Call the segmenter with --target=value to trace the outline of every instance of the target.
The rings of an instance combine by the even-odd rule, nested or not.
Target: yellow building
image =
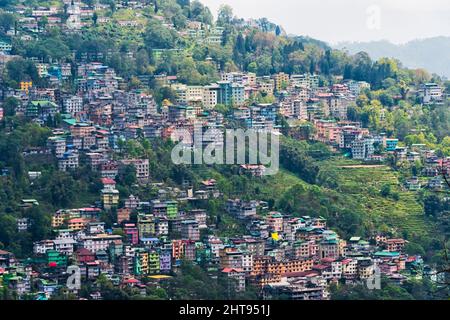
[[[139,259],[140,269],[141,274],[148,274],[149,272],[149,256],[148,252],[144,251],[140,251],[138,252],[137,253],[137,258]]]
[[[152,251],[149,255],[149,272],[152,274],[159,273],[160,271],[160,258],[158,252],[154,251]]]
[[[119,191],[114,189],[112,190],[103,189],[101,192],[101,197],[103,205],[104,208],[109,209],[112,207],[117,206],[119,202]]]
[[[155,235],[155,222],[153,218],[153,216],[147,215],[139,215],[138,220],[138,226],[139,234],[140,238],[147,238]]]
[[[28,93],[29,90],[32,86],[32,81],[21,81],[20,84],[20,90],[24,91]]]
[[[64,224],[65,219],[66,221],[67,215],[65,214],[57,213],[52,216],[52,227],[55,228],[59,227]]]
[[[277,92],[279,92],[283,90],[289,83],[289,75],[285,73],[281,72],[275,75],[274,76],[275,84],[275,88]]]

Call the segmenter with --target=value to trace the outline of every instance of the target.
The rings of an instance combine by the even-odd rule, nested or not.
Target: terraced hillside
[[[400,235],[405,231],[412,236],[419,236],[424,234],[430,232],[430,227],[424,215],[422,205],[418,200],[416,192],[405,191],[399,183],[398,174],[393,170],[387,166],[367,166],[361,165],[350,160],[334,160],[321,164],[328,167],[332,166],[339,179],[340,191],[357,200],[363,208],[363,212],[367,215],[365,220],[373,225],[398,231]],[[380,193],[381,188],[387,184],[391,186],[392,193],[397,193],[399,197],[397,200],[392,197],[383,197]]]

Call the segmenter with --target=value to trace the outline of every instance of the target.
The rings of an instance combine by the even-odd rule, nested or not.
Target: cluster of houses
[[[343,281],[354,284],[366,282],[376,276],[384,275],[399,284],[409,278],[427,276],[421,257],[407,255],[404,248],[407,241],[379,235],[368,241],[355,236],[346,241],[328,227],[325,219],[306,216],[296,217],[277,212],[270,212],[265,202],[228,199],[224,209],[245,225],[245,235],[233,237],[220,237],[206,231],[216,230],[215,223],[205,209],[182,210],[184,202],[199,201],[187,196],[191,187],[186,183],[186,190],[168,190],[159,193],[157,198],[146,202],[132,196],[126,199],[123,207],[115,210],[117,222],[112,228],[107,228],[101,220],[102,209],[96,206],[58,211],[52,215],[53,238],[33,242],[33,256],[23,260],[15,259],[13,254],[0,250],[0,283],[22,296],[32,293],[38,299],[48,299],[63,287],[75,294],[79,293],[79,288],[68,287],[69,267],[79,267],[81,283],[89,280],[94,281],[102,274],[119,287],[131,286],[140,289],[144,296],[147,288],[176,275],[183,259],[203,266],[212,278],[223,277],[228,281],[229,288],[238,292],[244,291],[248,285],[255,286],[263,297],[268,299],[281,294],[290,299],[308,300],[329,299],[329,285]],[[214,181],[205,181],[200,188],[212,196],[220,191],[210,186]],[[29,227],[31,221],[18,221],[18,229],[21,233]],[[111,178],[103,178],[105,189],[113,188]],[[102,299],[100,292],[93,292],[91,299]],[[27,200],[29,206],[40,204]]]
[[[405,182],[405,186],[408,190],[415,191],[419,190],[423,188],[427,188],[435,191],[439,191],[447,187],[444,177],[448,176],[450,172],[450,157],[444,157],[436,155],[436,152],[421,144],[416,144],[411,146],[411,148],[399,148],[396,151],[396,157],[401,161],[408,162],[412,164],[419,164],[418,168],[412,177],[408,178]]]
[[[371,133],[359,123],[347,121],[347,109],[363,90],[370,89],[370,85],[364,81],[344,80],[331,86],[322,86],[318,74],[279,74],[261,77],[251,72],[221,73],[221,80],[206,86],[190,86],[177,82],[176,76],[156,75],[155,80],[173,89],[176,94],[175,101],[166,100],[159,106],[150,93],[142,89],[127,89],[127,83],[109,66],[83,58],[75,65],[57,62],[47,63],[35,62],[39,76],[48,79],[49,87],[37,88],[32,81],[22,81],[19,89],[8,89],[3,94],[18,98],[19,104],[15,112],[40,125],[50,124],[53,129],[45,147],[24,149],[24,157],[49,162],[55,161],[59,171],[77,170],[83,163],[100,174],[102,187],[96,203],[89,207],[57,210],[52,216],[53,238],[33,242],[33,256],[21,261],[9,252],[0,249],[0,286],[6,286],[21,296],[34,293],[37,299],[48,299],[62,287],[79,294],[79,289],[67,288],[68,266],[79,266],[82,280],[95,280],[103,273],[117,286],[139,288],[144,295],[147,287],[174,276],[184,259],[203,266],[211,277],[226,277],[232,290],[243,291],[250,285],[256,286],[265,299],[281,294],[292,299],[328,299],[330,283],[362,283],[380,273],[399,283],[411,277],[424,276],[422,257],[407,255],[404,250],[405,240],[388,238],[380,235],[367,241],[356,236],[345,240],[327,226],[326,219],[306,216],[296,217],[269,211],[266,202],[228,199],[223,209],[245,226],[246,235],[233,237],[216,236],[217,227],[209,212],[197,208],[197,202],[223,197],[215,179],[204,180],[196,189],[188,180],[178,189],[156,184],[159,191],[155,198],[141,199],[133,195],[121,200],[116,180],[121,171],[131,166],[135,171],[137,182],[143,186],[151,183],[149,159],[123,156],[123,142],[140,138],[168,140],[176,129],[194,130],[194,124],[200,122],[205,133],[203,143],[219,142],[229,120],[235,120],[252,129],[280,132],[279,115],[292,123],[310,121],[315,128],[314,139],[351,152],[352,158],[368,161],[382,161],[387,152],[407,161],[423,160],[425,164],[422,174],[429,178],[434,187],[438,186],[439,166],[450,166],[450,160],[437,157],[433,152],[418,147],[418,151],[399,147],[397,139]],[[61,7],[36,8],[30,12],[24,7],[18,9],[20,28],[39,33],[43,17],[50,26],[60,24]],[[77,1],[65,0],[64,10],[69,17],[64,28],[68,31],[80,30],[97,8],[90,8]],[[185,33],[200,42],[219,43],[224,29],[190,22]],[[425,84],[420,92],[424,103],[440,102],[443,98],[443,89],[434,84]],[[242,165],[240,170],[254,176],[264,175],[264,165]],[[102,219],[104,210],[114,214],[116,223],[109,229]],[[17,232],[25,232],[34,221],[17,219]],[[70,92],[63,89],[63,83],[74,78],[76,91]],[[273,103],[247,103],[258,97],[274,97]],[[214,108],[218,105],[233,107],[231,114],[224,115]],[[39,205],[35,199],[23,199],[23,208]],[[421,178],[407,182],[409,188],[420,188]],[[123,6],[137,8],[143,4],[138,1],[127,1]],[[30,180],[38,179],[41,172],[29,172]],[[10,47],[0,42],[0,50],[7,54]],[[100,292],[92,292],[91,299],[102,299]],[[134,26],[127,22],[122,21],[122,26]],[[0,121],[4,111],[0,107]],[[162,55],[165,50],[153,52]],[[182,141],[192,145],[194,141]]]
[[[416,168],[415,175],[405,181],[405,188],[412,191],[417,191],[424,187],[434,190],[439,190],[445,188],[445,182],[442,175],[447,175],[450,171],[450,157],[438,156],[435,150],[431,149],[424,144],[414,144],[410,146],[399,146],[399,139],[389,138],[384,134],[376,134],[370,133],[368,129],[361,127],[361,123],[356,122],[318,119],[312,121],[315,129],[314,139],[328,144],[342,151],[350,153],[353,159],[361,160],[367,162],[380,162],[385,161],[387,156],[391,155],[397,164],[405,163]]]

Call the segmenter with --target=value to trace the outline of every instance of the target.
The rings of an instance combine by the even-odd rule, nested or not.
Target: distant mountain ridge
[[[430,38],[413,40],[404,44],[396,45],[386,40],[367,42],[343,42],[333,46],[338,49],[347,49],[352,54],[362,51],[368,52],[372,59],[378,59],[384,57],[391,57],[400,60],[405,67],[412,68],[423,68],[433,73],[450,78],[450,37],[441,36]]]

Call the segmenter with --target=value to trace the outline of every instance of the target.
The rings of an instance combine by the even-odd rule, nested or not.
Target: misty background
[[[346,49],[351,53],[366,51],[374,59],[387,56],[399,59],[406,66],[410,68],[425,68],[432,72],[450,78],[450,1],[446,0],[199,0],[204,4],[208,5],[215,16],[221,4],[227,4],[232,7],[235,15],[244,18],[257,18],[266,17],[271,21],[282,26],[288,34],[309,36],[316,39],[326,41],[330,46],[341,49]]]

